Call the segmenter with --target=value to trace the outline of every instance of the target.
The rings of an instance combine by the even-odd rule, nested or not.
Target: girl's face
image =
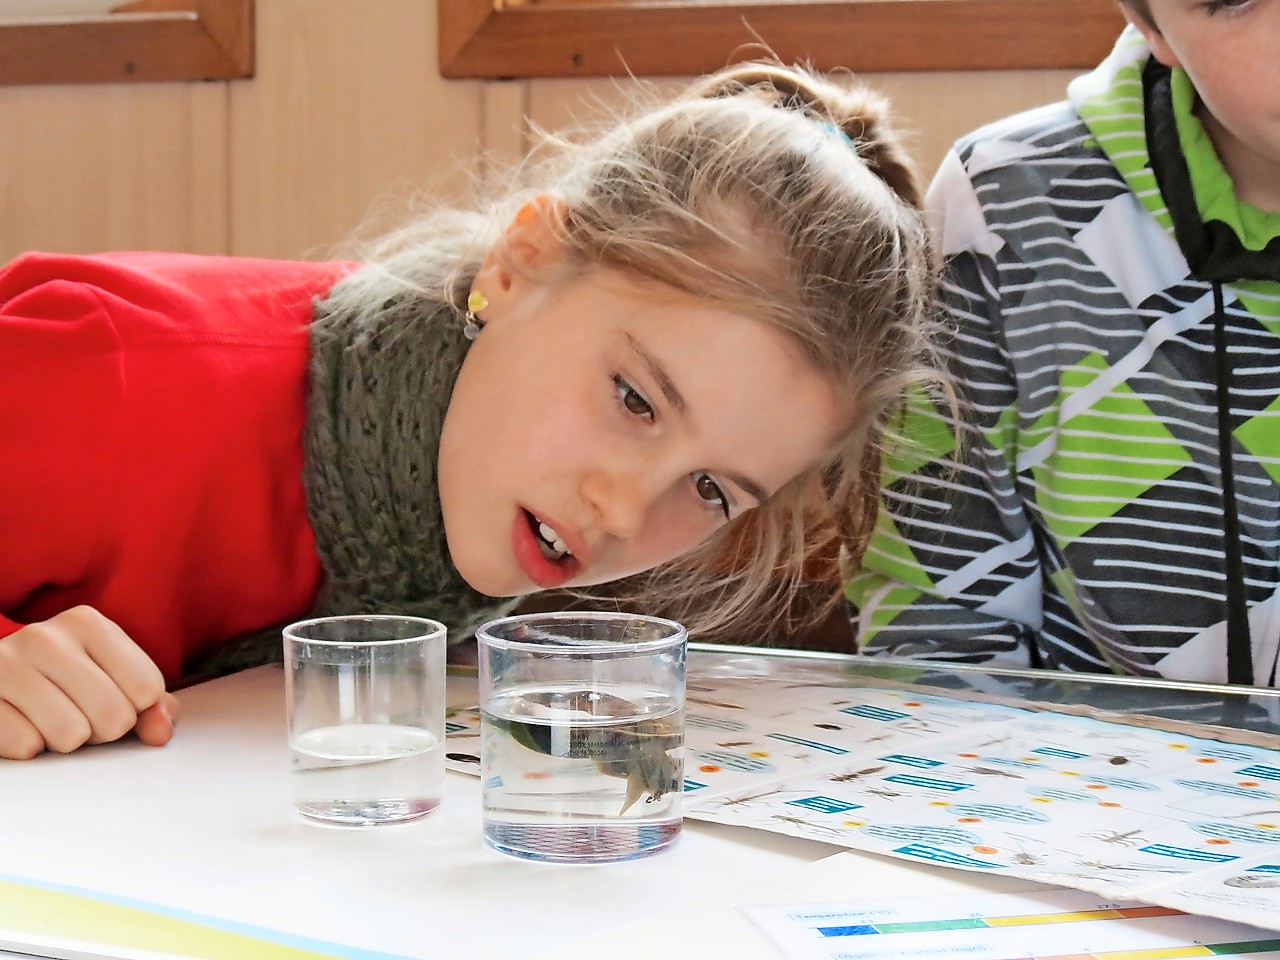
[[[546,279],[547,248],[507,246],[529,272],[510,272],[491,256],[474,285],[490,299],[481,317],[486,324],[464,362],[444,423],[438,466],[442,510],[452,561],[473,589],[492,596],[512,596],[544,589],[602,583],[652,568],[689,551],[737,515],[760,504],[817,461],[847,417],[832,389],[805,365],[784,334],[764,324],[602,268],[562,281]]]
[[[1129,18],[1145,35],[1155,55],[1163,64],[1184,67],[1194,84],[1203,106],[1201,117],[1226,168],[1234,180],[1238,197],[1265,209],[1280,210],[1280,0],[1148,0],[1155,28],[1134,17]]]

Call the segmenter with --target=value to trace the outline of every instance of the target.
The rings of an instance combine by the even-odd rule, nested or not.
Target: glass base
[[[364,801],[312,801],[295,803],[295,809],[308,822],[337,827],[367,827],[411,822],[425,817],[439,806],[440,798],[417,798]]]
[[[683,821],[678,820],[653,823],[634,823],[620,822],[585,824],[512,823],[486,821],[484,828],[485,842],[495,850],[518,858],[542,862],[577,864],[594,864],[634,860],[658,853],[672,845],[680,835]]]

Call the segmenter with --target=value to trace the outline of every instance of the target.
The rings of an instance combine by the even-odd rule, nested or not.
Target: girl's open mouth
[[[559,562],[572,555],[567,546],[561,538],[557,531],[530,513],[526,513],[527,519],[533,532],[536,541],[544,557],[553,562]]]
[[[513,546],[516,559],[526,576],[541,589],[557,589],[580,574],[583,568],[582,560],[571,552],[559,532],[527,510],[521,509],[515,518],[513,526],[514,536]]]

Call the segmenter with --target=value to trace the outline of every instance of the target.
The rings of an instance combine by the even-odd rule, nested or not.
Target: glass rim
[[[688,639],[686,627],[677,621],[657,616],[611,611],[549,611],[514,615],[496,618],[477,627],[474,633],[477,644],[492,648],[545,653],[552,650],[562,654],[631,653],[654,652],[683,645]],[[562,644],[533,642],[494,636],[488,630],[498,624],[523,624],[541,621],[553,622],[559,620],[602,621],[642,621],[671,628],[670,636],[638,641],[584,641]]]
[[[428,618],[393,614],[351,614],[309,618],[291,623],[282,628],[283,640],[311,645],[336,647],[405,644],[447,638],[447,625],[440,621]],[[365,622],[388,622],[392,621],[420,626],[422,630],[410,636],[400,637],[336,639],[301,636],[294,631],[320,624],[331,624],[356,621]]]

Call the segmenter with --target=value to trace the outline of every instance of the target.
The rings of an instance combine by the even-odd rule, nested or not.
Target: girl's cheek
[[[655,510],[650,526],[646,531],[646,542],[651,553],[657,558],[656,562],[674,559],[690,551],[709,537],[714,530],[713,526],[687,509],[682,509],[669,502],[665,502],[660,510]]]

